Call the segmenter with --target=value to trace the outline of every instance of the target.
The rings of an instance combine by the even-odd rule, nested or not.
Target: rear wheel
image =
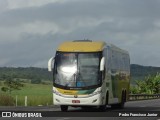
[[[68,106],[64,105],[59,106],[61,107],[61,111],[66,112],[68,110]]]
[[[111,105],[112,108],[116,108],[123,109],[124,107],[124,103],[117,103],[119,104],[115,104]]]

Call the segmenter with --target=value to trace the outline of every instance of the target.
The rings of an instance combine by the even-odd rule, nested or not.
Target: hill
[[[131,64],[130,68],[131,72],[131,83],[135,84],[133,83],[135,83],[134,80],[142,80],[149,75],[154,75],[158,73],[156,72],[160,73],[160,67],[145,66],[135,64]]]

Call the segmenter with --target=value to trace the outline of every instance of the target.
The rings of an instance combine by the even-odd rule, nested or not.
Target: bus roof
[[[97,41],[83,40],[79,40],[77,41],[63,42],[64,43],[60,44],[57,50],[59,51],[68,52],[91,52],[102,51],[106,44],[105,42]]]
[[[129,55],[129,52],[116,46],[112,44],[106,44],[112,48],[112,50],[120,51],[118,52],[124,53]]]

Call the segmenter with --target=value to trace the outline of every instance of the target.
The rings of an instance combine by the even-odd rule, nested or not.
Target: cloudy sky
[[[50,57],[54,55],[57,46],[62,42],[66,40],[87,39],[98,40],[102,40],[116,45],[121,48],[128,50],[130,54],[132,64],[137,64],[149,66],[160,66],[160,0],[0,0],[0,67],[8,66],[9,67],[47,67],[47,62]]]

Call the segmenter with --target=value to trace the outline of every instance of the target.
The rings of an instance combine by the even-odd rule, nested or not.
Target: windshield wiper
[[[76,81],[76,73],[75,73],[72,75],[74,78],[75,79],[71,80],[68,80],[70,81],[66,83],[65,87],[69,87],[68,86],[72,81],[73,83],[73,80],[75,81]],[[73,86],[72,85],[72,87],[73,87]]]

